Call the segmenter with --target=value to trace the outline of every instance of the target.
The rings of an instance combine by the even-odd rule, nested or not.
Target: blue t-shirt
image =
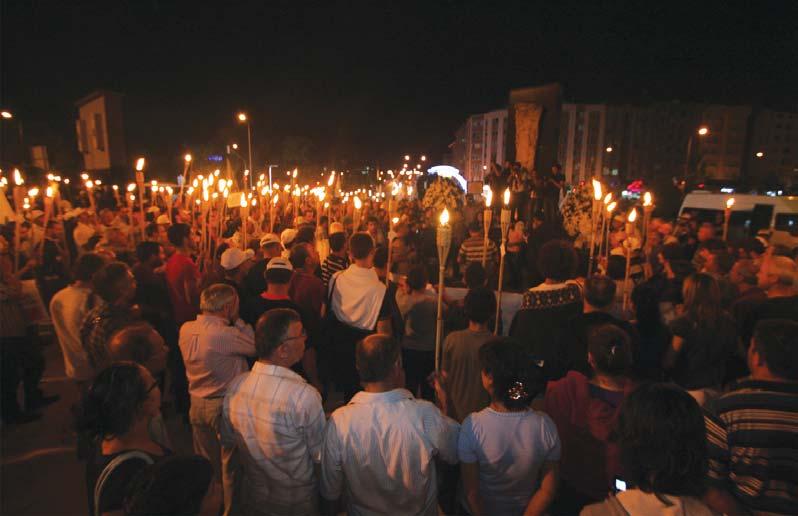
[[[458,455],[461,462],[479,464],[479,488],[485,514],[508,515],[523,514],[529,501],[539,487],[540,473],[543,463],[549,461],[560,461],[561,445],[555,424],[548,415],[530,410],[515,412],[498,412],[488,407],[467,417],[462,423],[458,441]]]

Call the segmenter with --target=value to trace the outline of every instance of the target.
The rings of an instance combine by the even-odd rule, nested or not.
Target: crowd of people
[[[156,203],[144,215],[98,198],[99,211],[78,207],[44,224],[40,213],[31,212],[16,250],[13,223],[3,228],[0,297],[2,312],[2,414],[4,424],[26,424],[57,399],[40,390],[45,339],[22,313],[23,282],[32,280],[48,311],[67,374],[82,396],[75,415],[79,454],[86,467],[88,514],[469,514],[474,515],[555,514],[798,514],[798,265],[793,251],[757,238],[731,243],[718,238],[718,226],[685,217],[673,222],[656,217],[638,234],[627,234],[622,222],[611,225],[606,253],[593,262],[562,231],[556,206],[563,180],[557,168],[529,179],[527,172],[508,163],[508,174],[496,165],[487,182],[512,189],[517,202],[507,245],[506,288],[524,297],[506,328],[495,291],[499,253],[496,216],[485,256],[481,204],[469,202],[458,220],[443,296],[444,340],[436,357],[437,293],[429,278],[438,271],[434,218],[411,199],[399,203],[397,224],[383,203],[369,200],[356,218],[340,203],[324,217],[312,204],[280,212],[277,220],[234,209],[207,232],[196,212]],[[178,455],[164,418],[177,418],[190,428],[194,456]],[[626,248],[636,249],[631,274],[626,276]]]

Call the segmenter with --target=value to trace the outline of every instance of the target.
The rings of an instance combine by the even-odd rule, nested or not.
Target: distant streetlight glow
[[[0,117],[1,115],[3,119],[12,119],[13,117],[12,113],[8,111],[4,110],[2,111],[0,111]]]
[[[763,158],[764,156],[764,152],[760,151],[755,154],[757,158]]]
[[[613,148],[612,146],[608,146],[606,149],[606,152],[609,153],[613,152]]]
[[[238,149],[238,145],[235,143],[233,143],[232,146],[233,149],[236,150]]]
[[[702,126],[698,129],[698,133],[700,136],[704,136],[708,134],[709,134],[709,128],[706,126]]]
[[[246,114],[242,112],[237,115],[238,120],[241,122],[246,122],[247,120],[247,116]]]

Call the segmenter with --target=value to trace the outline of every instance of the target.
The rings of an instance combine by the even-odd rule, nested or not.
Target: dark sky
[[[263,160],[279,160],[286,139],[311,143],[311,158],[318,163],[378,161],[389,167],[407,153],[443,154],[455,130],[468,114],[504,106],[510,88],[560,81],[567,100],[629,102],[678,99],[734,103],[755,102],[796,108],[798,101],[798,1],[707,2],[500,2],[410,1],[326,2],[320,7],[303,2],[187,2],[147,0],[90,2],[78,0],[2,0],[2,76],[0,102],[25,122],[26,140],[51,146],[54,161],[67,162],[74,145],[74,100],[99,87],[124,92],[128,151],[177,161],[183,150],[245,137],[232,118],[240,108],[251,113],[257,153]]]

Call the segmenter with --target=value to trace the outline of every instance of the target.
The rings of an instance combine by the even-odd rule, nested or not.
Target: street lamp
[[[690,160],[693,141],[695,135],[691,134],[690,138],[688,140],[686,157],[685,166],[685,171],[684,175],[686,180],[689,176]],[[696,134],[702,137],[708,135],[710,131],[708,127],[703,125],[697,129]]]
[[[251,125],[247,116],[245,113],[242,112],[237,115],[238,120],[242,123],[246,123],[247,128],[248,144],[249,168],[250,172],[254,170],[252,166],[252,154],[251,131]],[[247,190],[249,181],[248,176],[245,176],[245,181]]]
[[[613,147],[611,146],[609,146],[605,149],[607,153],[612,153],[613,151]]]
[[[2,111],[0,111],[0,117],[1,115],[3,119],[12,119],[13,117],[12,113],[8,111],[4,110]]]
[[[756,152],[755,156],[760,159],[764,157],[764,152],[760,151],[758,152]]]

